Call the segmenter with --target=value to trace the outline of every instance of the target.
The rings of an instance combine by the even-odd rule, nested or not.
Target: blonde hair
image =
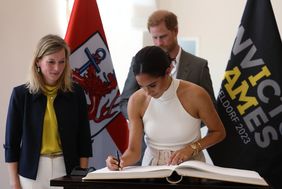
[[[30,70],[29,80],[27,83],[27,87],[29,90],[31,94],[35,94],[41,91],[44,91],[45,87],[45,85],[42,74],[41,72],[38,72],[38,68],[36,63],[42,58],[47,55],[49,55],[57,52],[63,49],[64,49],[65,53],[65,67],[63,72],[61,76],[58,81],[57,85],[58,89],[64,91],[64,92],[71,91],[72,91],[72,82],[71,77],[72,71],[69,62],[70,51],[68,46],[64,40],[60,37],[56,35],[50,34],[49,34],[40,39],[40,40],[37,45],[34,55]]]

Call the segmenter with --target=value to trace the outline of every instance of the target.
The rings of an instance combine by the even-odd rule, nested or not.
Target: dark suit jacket
[[[209,94],[211,98],[215,105],[215,98],[209,71],[208,64],[207,60],[197,57],[183,50],[181,52],[181,56],[179,61],[179,65],[177,73],[177,78],[180,79],[192,82],[204,88]],[[130,96],[136,91],[140,88],[136,80],[132,68],[133,70],[132,66],[133,60],[125,83],[123,91],[120,98],[121,98],[120,105],[121,110],[124,116],[128,119],[127,108],[127,104]]]
[[[5,149],[5,162],[18,162],[18,172],[21,176],[32,179],[36,179],[36,178],[40,155],[42,139],[43,123],[46,107],[47,100],[46,96],[41,93],[34,95],[30,93],[24,84],[13,89],[9,105],[6,128]],[[83,90],[78,85],[74,85],[74,91],[65,93],[59,91],[54,101],[54,107],[56,114],[58,124],[58,128],[62,146],[63,153],[67,174],[69,174],[74,167],[80,165],[79,158],[82,157],[88,157],[92,156],[92,152],[90,130],[87,111],[86,99]]]

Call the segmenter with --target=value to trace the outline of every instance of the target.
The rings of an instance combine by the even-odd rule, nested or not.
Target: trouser
[[[59,189],[62,187],[50,187],[50,180],[54,178],[60,177],[66,175],[64,160],[63,156],[55,157],[47,157],[41,156],[39,162],[38,170],[36,180],[34,180],[20,176],[20,181],[22,189]]]

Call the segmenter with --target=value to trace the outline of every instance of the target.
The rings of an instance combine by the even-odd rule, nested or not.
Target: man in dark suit
[[[178,29],[178,23],[177,18],[175,14],[169,11],[163,10],[159,10],[152,13],[148,20],[147,27],[152,37],[154,45],[158,46],[165,50],[174,61],[171,62],[173,67],[171,75],[176,78],[189,81],[194,83],[204,88],[209,94],[213,102],[215,103],[215,98],[209,71],[207,60],[197,57],[189,53],[184,51],[179,45],[177,41]],[[127,110],[127,103],[130,96],[136,91],[140,88],[137,83],[134,76],[131,65],[125,84],[123,91],[121,95],[120,107],[123,114],[128,119]]]

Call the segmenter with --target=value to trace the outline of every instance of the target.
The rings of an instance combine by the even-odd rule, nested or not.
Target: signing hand
[[[106,160],[106,164],[109,169],[114,171],[115,170],[121,170],[122,168],[120,163],[118,159],[112,156],[108,156]]]

